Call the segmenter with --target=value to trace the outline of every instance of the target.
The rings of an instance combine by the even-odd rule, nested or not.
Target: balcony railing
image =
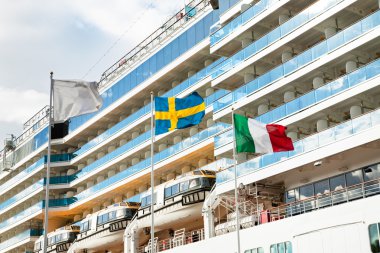
[[[47,161],[47,156],[44,156],[36,162],[31,165],[24,170],[19,173],[15,176],[10,179],[0,186],[0,194],[2,194],[7,190],[11,189],[12,187],[16,185],[22,180],[27,177],[38,169],[41,169]],[[72,154],[54,154],[52,155],[51,156],[51,162],[64,162],[69,161],[75,156]]]
[[[270,9],[273,5],[282,0],[261,0],[235,18],[227,24],[216,31],[210,36],[210,40],[211,46],[213,46],[223,39],[229,35],[238,28],[242,26],[246,23],[254,18],[266,10]]]
[[[40,180],[28,187],[22,191],[14,195],[10,198],[1,203],[0,204],[0,213],[2,213],[4,209],[8,208],[8,207],[17,202],[25,198],[25,197],[29,197],[31,194],[35,193],[39,190],[43,189],[43,179]]]
[[[174,145],[154,155],[154,163],[157,163],[192,147],[193,146],[210,138],[229,127],[229,124],[220,123],[216,123],[216,124],[186,139],[181,142]],[[91,196],[98,192],[107,188],[116,183],[126,179],[137,173],[150,168],[151,163],[151,159],[148,158],[135,165],[134,165],[119,173],[99,183],[76,195],[75,198],[79,201]]]
[[[290,60],[278,66],[261,76],[255,79],[218,100],[215,104],[215,111],[221,110],[235,102],[245,98],[255,92],[267,86],[268,86],[313,62],[319,58],[330,53],[340,47],[359,37],[373,29],[379,27],[380,23],[380,11],[377,11],[364,19],[345,29],[328,39],[316,45]]]
[[[146,57],[152,53],[157,47],[165,41],[171,38],[174,33],[179,30],[189,21],[200,14],[209,5],[209,1],[203,0],[193,0],[183,9],[177,13],[170,19],[158,29],[150,35],[134,48],[103,73],[100,81],[99,82],[99,88],[102,89],[106,87],[110,84],[110,80],[114,80],[130,69],[137,64],[142,57]]]
[[[38,203],[18,213],[6,220],[0,223],[0,231],[1,231],[7,227],[12,225],[16,223],[25,219],[25,218],[34,216],[39,213],[38,212],[43,210],[43,202],[38,202]]]
[[[150,103],[146,105],[117,124],[103,133],[84,145],[73,154],[80,155],[103,142],[132,124],[143,117],[151,113],[150,109],[151,107]],[[189,78],[184,81],[163,95],[165,97],[171,97],[176,96],[180,94],[201,81],[210,76],[214,68],[226,58],[221,58],[219,59]]]
[[[33,237],[37,237],[42,235],[43,234],[43,230],[41,229],[28,229],[13,237],[1,243],[0,244],[0,251],[4,250],[12,246],[12,245],[16,245],[21,242],[29,238]]]
[[[150,130],[146,132],[133,139],[127,143],[108,154],[99,159],[85,167],[76,174],[75,173],[75,177],[79,179],[95,170],[99,168],[108,162],[134,149],[139,145],[147,141],[151,138],[151,132]],[[209,96],[205,99],[205,103],[207,107],[212,105],[215,100],[223,95],[227,92],[223,90],[219,90]]]
[[[291,217],[292,217],[321,209],[330,207],[345,203],[370,197],[380,194],[380,179],[369,181],[337,190],[322,194],[319,194],[303,200],[285,204],[280,206],[257,212],[253,210],[250,214],[246,214],[241,218],[240,223],[242,228],[247,228],[266,223],[273,222]],[[236,227],[236,219],[225,223],[220,224],[215,227],[216,236],[230,232],[235,231]]]
[[[199,229],[197,230],[193,230],[188,232],[184,232],[178,235],[174,235],[174,237],[170,238],[163,239],[158,241],[158,238],[155,246],[154,244],[155,250],[155,252],[160,252],[168,250],[174,248],[204,240],[205,238],[204,233],[204,229]],[[138,253],[140,253],[151,252],[150,245],[145,245],[138,248]]]
[[[217,71],[212,74],[212,78],[215,79],[225,73],[254,55],[260,52],[265,48],[279,40],[284,38],[284,37],[317,17],[344,0],[320,0],[298,14],[267,34],[246,47],[222,63]],[[319,45],[319,47],[314,47],[313,58],[319,58],[326,50],[323,46]],[[310,59],[307,58],[302,59],[303,65]],[[352,37],[357,35],[353,33],[348,37],[351,41]],[[333,46],[330,42],[329,48],[331,51]],[[265,79],[272,78],[268,74]],[[287,64],[291,66],[292,60]],[[285,71],[286,75],[291,72]],[[294,70],[294,68],[289,68],[289,70]],[[280,76],[274,76],[276,79]],[[337,48],[337,44],[333,49]],[[270,81],[274,81],[273,77]],[[261,80],[265,82],[269,80]],[[378,17],[374,17],[375,20]]]
[[[260,156],[246,162],[237,165],[238,177],[258,170],[265,169],[265,167],[269,166],[295,156],[300,155],[303,153],[312,151],[324,146],[349,137],[372,128],[379,127],[380,125],[380,109],[379,109],[347,121],[325,130],[307,137],[298,141],[294,142],[294,151],[273,153]],[[234,176],[234,169],[228,169],[217,174],[217,183],[219,184],[228,181],[233,180]]]

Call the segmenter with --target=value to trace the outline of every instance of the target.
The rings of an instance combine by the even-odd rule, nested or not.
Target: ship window
[[[169,188],[165,188],[165,197],[170,197],[172,195],[171,192],[171,187],[167,187]]]
[[[300,200],[306,199],[312,197],[314,195],[314,191],[313,186],[314,185],[311,184],[307,185],[300,187]]]
[[[88,230],[89,228],[89,221],[86,221],[80,224],[80,232],[84,232]]]
[[[380,248],[379,239],[380,239],[379,232],[379,224],[373,224],[369,225],[369,238],[370,240],[371,252],[376,253],[380,252]]]
[[[126,209],[119,209],[121,210],[117,210],[116,213],[116,217],[122,217],[126,215]]]
[[[287,241],[289,242],[283,242],[271,245],[270,248],[270,253],[292,253],[292,246],[291,242]]]
[[[180,185],[180,190],[181,192],[185,191],[189,189],[189,181],[185,181],[187,182],[182,182]]]
[[[264,249],[260,247],[259,248],[249,249],[250,250],[245,250],[244,253],[264,253]]]
[[[363,169],[364,179],[365,182],[375,180],[380,178],[380,165],[378,164],[376,165],[368,166],[368,167]]]
[[[296,199],[295,189],[294,189],[287,191],[286,197],[286,201],[287,203],[294,202]]]
[[[196,187],[200,185],[200,181],[199,178],[194,179],[190,180],[189,187],[190,189]]]
[[[175,194],[179,193],[179,184],[175,184],[177,185],[174,185],[170,188],[172,188],[172,195],[177,195]]]
[[[315,183],[314,185],[315,191],[315,195],[321,195],[326,194],[330,192],[330,188],[328,179],[321,181]]]
[[[341,175],[334,177],[330,179],[330,187],[331,191],[336,191],[344,189],[346,186],[345,179],[344,175]]]
[[[350,186],[351,186],[359,184],[362,182],[362,170],[357,170],[352,172],[346,173],[346,180],[348,188]]]

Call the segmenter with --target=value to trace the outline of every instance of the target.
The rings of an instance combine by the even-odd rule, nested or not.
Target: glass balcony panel
[[[321,146],[326,145],[335,141],[335,132],[334,128],[330,128],[318,133],[319,139],[319,145]]]
[[[278,27],[276,28],[269,33],[268,33],[267,37],[268,35],[268,44],[270,44],[280,39],[281,37],[281,31],[280,27]]]
[[[331,95],[337,94],[338,93],[349,88],[349,84],[347,76],[345,76],[343,77],[332,82],[331,82],[329,86],[330,86],[331,90]]]
[[[255,91],[259,89],[258,79],[255,79],[251,81],[246,85],[247,87],[247,93],[248,95]]]
[[[318,102],[325,99],[330,96],[331,96],[331,89],[330,84],[326,84],[328,85],[325,85],[319,88],[314,91],[316,99],[316,102]]]
[[[323,41],[312,48],[312,56],[313,60],[314,60],[322,56],[328,52],[327,46],[327,42],[325,41]]]
[[[371,112],[370,116],[371,114],[371,120],[372,126],[376,126],[380,125],[380,110],[375,110],[377,111]]]
[[[365,67],[366,75],[367,79],[373,78],[373,77],[377,76],[380,72],[380,61],[378,60],[366,66]]]
[[[287,75],[293,72],[297,69],[297,59],[295,58],[293,58],[289,60],[283,64],[284,72],[285,75]]]
[[[350,86],[351,87],[355,86],[363,81],[367,80],[366,79],[366,73],[365,69],[359,69],[349,74],[348,75],[348,79]]]
[[[309,136],[309,137],[302,140],[304,148],[304,152],[310,151],[313,150],[319,146],[319,140],[318,135],[311,135],[313,136]]]
[[[313,91],[314,92],[310,92],[298,98],[299,99],[299,103],[300,109],[303,109],[311,105],[316,103],[316,101],[315,92]]]
[[[362,22],[359,22],[344,30],[343,35],[344,33],[344,41],[347,42],[348,42],[355,38],[361,34],[362,34],[362,26],[361,28]]]
[[[339,33],[328,39],[327,40],[327,47],[329,51],[332,51],[343,45],[345,41],[344,38],[344,33]]]
[[[288,113],[287,114],[287,109],[285,105],[282,105],[278,107],[271,111],[270,114],[272,114],[272,117],[270,118],[278,120],[284,118]],[[270,123],[272,122],[267,122]]]
[[[356,118],[352,120],[352,127],[353,133],[357,133],[369,128],[372,126],[371,117],[371,115],[370,114],[366,114],[362,116],[359,117],[361,118]]]
[[[334,127],[335,131],[335,136],[336,140],[339,140],[349,136],[352,135],[352,125],[351,121],[349,121],[338,125]]]
[[[299,110],[300,110],[300,101],[299,99],[295,99],[291,101],[287,103],[286,103],[284,107],[286,107],[286,115],[289,115]]]

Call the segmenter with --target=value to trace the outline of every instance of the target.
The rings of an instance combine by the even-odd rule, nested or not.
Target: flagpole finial
[[[52,79],[53,75],[53,71],[50,72],[50,76]]]

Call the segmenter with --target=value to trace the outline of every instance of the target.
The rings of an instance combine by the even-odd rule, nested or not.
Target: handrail
[[[160,42],[178,29],[174,29],[168,34],[163,38],[160,37],[177,24],[185,20],[186,22],[198,14],[198,11],[202,11],[209,5],[209,1],[203,0],[193,0],[166,22],[158,29],[150,35],[139,44],[122,57],[115,63],[110,67],[103,73],[99,82],[99,89],[105,88],[109,77],[126,64],[129,64],[128,68],[129,67],[133,66],[136,60],[135,58],[139,56],[145,49],[147,54],[150,48],[153,48],[155,40],[159,38],[159,43]],[[199,9],[195,9],[203,3],[205,5]],[[191,9],[186,9],[187,5],[191,7]],[[197,10],[196,14],[193,10]]]

